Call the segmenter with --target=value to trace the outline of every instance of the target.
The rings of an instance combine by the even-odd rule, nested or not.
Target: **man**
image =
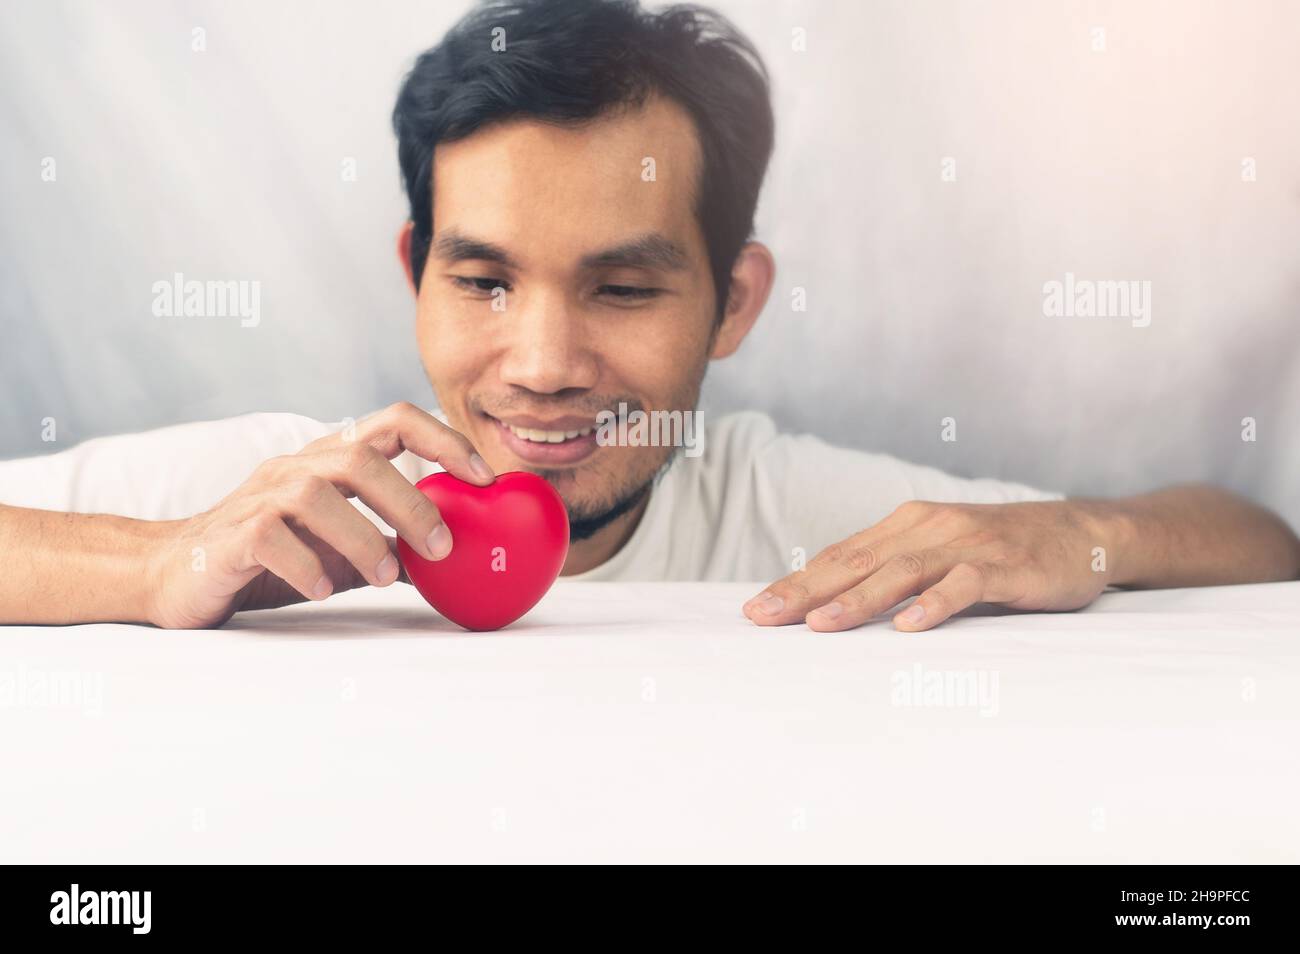
[[[89,443],[64,454],[0,466],[1,621],[59,623],[120,619],[171,627],[215,626],[237,611],[313,599],[359,585],[388,586],[401,576],[389,528],[429,559],[442,559],[456,544],[437,511],[411,484],[437,466],[480,486],[507,470],[531,470],[549,480],[565,499],[574,533],[564,575],[586,579],[777,579],[742,607],[757,625],[805,622],[816,631],[847,630],[916,596],[893,620],[900,630],[926,630],[977,601],[1052,611],[1083,607],[1107,586],[1183,586],[1293,579],[1300,573],[1300,541],[1278,518],[1247,502],[1209,487],[1181,487],[1123,501],[1073,500],[988,480],[961,480],[881,456],[833,448],[811,437],[781,436],[761,414],[739,414],[711,424],[698,458],[653,444],[607,445],[595,428],[607,412],[693,411],[708,362],[734,354],[758,317],[774,282],[773,256],[751,236],[754,209],[772,144],[773,126],[765,73],[754,48],[723,19],[697,8],[646,14],[632,0],[529,1],[477,8],[416,62],[393,113],[411,212],[397,245],[416,299],[418,346],[443,416],[402,404],[355,423],[331,426],[290,415],[259,415]]]

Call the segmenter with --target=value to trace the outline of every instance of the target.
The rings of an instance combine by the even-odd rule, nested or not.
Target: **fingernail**
[[[784,600],[779,596],[771,596],[758,603],[755,608],[758,612],[767,615],[771,615],[780,611],[784,606]]]
[[[471,470],[482,480],[486,481],[490,481],[494,480],[495,474],[483,458],[479,454],[475,453],[470,456],[469,461]]]
[[[440,560],[446,557],[452,549],[452,537],[445,523],[440,523],[429,536],[427,543],[431,559]]]
[[[842,614],[843,609],[842,605],[837,602],[832,602],[815,610],[812,614],[830,620],[834,620]]]
[[[332,591],[332,582],[327,575],[322,575],[315,584],[312,590],[312,598],[316,600],[324,599],[329,596]]]
[[[922,605],[915,603],[899,614],[899,620],[911,624],[919,623],[925,618],[925,610]]]
[[[756,604],[771,597],[772,595],[770,591],[765,591],[745,601],[743,608],[747,609],[755,604]]]
[[[395,557],[390,553],[379,563],[375,571],[377,580],[382,584],[386,584],[390,583],[396,579],[398,574],[398,563]]]

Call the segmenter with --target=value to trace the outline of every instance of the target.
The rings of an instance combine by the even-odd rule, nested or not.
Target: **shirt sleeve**
[[[67,450],[39,457],[0,461],[0,503],[29,508],[82,513],[103,513],[145,520],[180,519],[208,509],[242,483],[262,461],[275,456],[294,453],[313,440],[340,429],[341,423],[330,424],[289,413],[256,413],[220,420],[183,424],[145,432],[92,439]]]

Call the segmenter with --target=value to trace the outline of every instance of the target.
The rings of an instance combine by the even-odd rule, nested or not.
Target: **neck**
[[[627,542],[635,530],[647,506],[653,489],[643,499],[626,513],[611,522],[586,539],[571,543],[561,574],[567,576],[585,572],[602,564],[614,556]]]

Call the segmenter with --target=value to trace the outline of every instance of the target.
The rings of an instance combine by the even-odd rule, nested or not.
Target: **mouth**
[[[483,414],[493,426],[501,444],[516,457],[534,466],[571,466],[591,456],[598,448],[596,440],[596,423],[590,418],[567,417],[548,421],[521,416],[506,420],[500,419]]]

